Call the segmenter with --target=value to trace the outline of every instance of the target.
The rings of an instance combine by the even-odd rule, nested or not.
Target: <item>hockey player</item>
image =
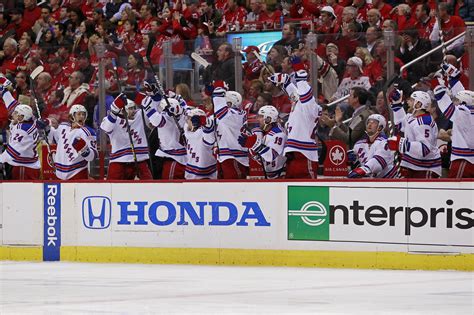
[[[388,141],[389,148],[395,151],[399,151],[402,155],[401,168],[402,166],[402,175],[408,178],[429,178],[441,176],[441,158],[439,150],[436,144],[438,133],[438,128],[433,118],[426,110],[431,103],[430,95],[426,92],[420,91],[413,92],[408,100],[409,109],[413,112],[407,115],[402,105],[403,93],[401,90],[395,89],[390,96],[391,105],[394,112],[395,125],[400,125],[400,131],[404,132],[404,137],[399,136],[390,138]]]
[[[307,82],[308,76],[306,70],[299,70],[294,73],[295,83],[292,83],[289,75],[282,73],[276,73],[268,78],[269,80],[278,85],[282,84],[288,93],[288,95],[297,95],[298,99],[295,104],[289,116],[288,123],[288,138],[285,145],[284,153],[287,158],[287,163],[286,178],[316,178],[318,167],[318,155],[317,146],[314,134],[318,125],[321,108],[316,102],[311,87]]]
[[[69,118],[70,122],[66,123],[62,123],[56,128],[52,127],[49,134],[50,140],[54,140],[57,144],[57,150],[54,158],[54,162],[56,171],[55,173],[58,178],[62,180],[83,180],[88,179],[88,163],[98,156],[96,145],[96,136],[95,131],[91,128],[84,125],[87,117],[87,109],[82,105],[77,104],[71,106],[69,113]]]
[[[434,90],[434,94],[440,109],[446,117],[453,122],[452,136],[451,138],[452,142],[451,163],[448,176],[451,178],[474,178],[474,91],[465,90],[459,81],[460,73],[453,65],[442,65],[450,77],[449,84],[455,98],[453,103],[447,92],[448,89],[443,85],[438,85]]]
[[[278,123],[278,111],[274,106],[266,105],[259,109],[257,118],[259,122],[260,128],[252,131],[252,135],[248,136],[246,134],[242,134],[239,138],[239,143],[243,146],[248,148],[252,158],[263,164],[266,177],[269,179],[274,179],[282,177],[286,159],[283,153],[287,137],[283,129]]]
[[[220,176],[224,179],[245,179],[248,173],[249,160],[248,159],[248,150],[239,144],[238,139],[240,135],[240,131],[246,120],[246,114],[242,110],[229,107],[226,100],[226,92],[227,88],[225,82],[219,81],[213,84],[214,89],[212,95],[212,99],[214,107],[214,115],[216,119],[215,126],[218,139],[216,144],[218,148],[218,159],[220,172]]]
[[[115,99],[111,105],[109,113],[103,120],[99,127],[109,135],[111,146],[111,151],[107,179],[112,180],[132,180],[136,178],[147,180],[151,180],[152,176],[148,164],[149,160],[147,138],[142,118],[136,115],[137,111],[136,104],[127,98],[125,94],[121,93]],[[129,132],[133,142],[133,151],[131,146]],[[129,130],[128,129],[125,115],[128,120]],[[137,162],[135,164],[135,157]]]
[[[141,103],[152,125],[158,128],[157,130],[159,139],[159,147],[154,155],[163,158],[162,175],[162,179],[184,179],[185,169],[187,159],[186,150],[182,136],[184,123],[184,119],[183,115],[186,104],[181,98],[182,106],[178,100],[179,95],[174,95],[174,98],[169,97],[167,102],[162,98],[154,81],[145,81],[145,87],[148,95]]]
[[[394,178],[397,174],[397,170],[394,164],[394,153],[389,150],[386,137],[383,131],[386,127],[386,120],[381,114],[372,114],[367,118],[366,133],[366,137],[356,142],[353,149],[360,163],[360,166],[351,171],[348,176],[350,178],[366,177],[389,178]]]
[[[38,142],[38,132],[32,109],[29,105],[20,104],[7,89],[12,83],[4,77],[0,77],[0,93],[8,110],[11,114],[10,133],[8,144],[6,149],[0,156],[0,163],[6,163],[12,166],[12,172],[11,179],[16,180],[38,180],[40,173],[40,164],[36,149]]]
[[[214,123],[211,118],[206,119],[206,115],[204,111],[200,109],[195,108],[188,111],[185,131],[185,135],[187,142],[187,163],[185,173],[185,179],[217,179],[217,162],[212,150],[215,142],[214,131]]]

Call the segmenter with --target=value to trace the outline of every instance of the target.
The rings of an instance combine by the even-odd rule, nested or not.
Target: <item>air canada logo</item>
[[[345,151],[341,146],[337,145],[336,145],[332,147],[330,151],[329,156],[333,164],[337,166],[342,164],[344,162],[345,158]]]

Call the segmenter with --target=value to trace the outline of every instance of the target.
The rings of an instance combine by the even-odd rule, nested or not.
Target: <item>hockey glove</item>
[[[407,138],[398,136],[395,137],[390,137],[387,142],[388,142],[388,148],[393,151],[397,151],[401,153],[404,153],[410,150],[409,149],[410,144]]]
[[[144,84],[145,91],[147,95],[152,96],[157,95],[155,94],[160,94],[160,90],[158,85],[154,79],[148,79],[146,80],[145,80],[143,84]]]
[[[124,108],[127,103],[127,98],[125,94],[124,93],[120,93],[115,99],[111,105],[111,111],[113,114],[118,115],[123,108]]]
[[[214,90],[218,88],[221,88],[225,90],[225,91],[229,90],[229,86],[228,85],[225,81],[219,80],[217,81],[213,81],[212,85]]]
[[[447,87],[446,87],[442,85],[437,85],[439,86],[436,86],[434,90],[433,89],[435,99],[438,101],[440,101],[444,96],[447,92],[448,91]]]
[[[81,156],[86,157],[88,154],[89,156],[90,151],[86,144],[85,140],[84,140],[81,138],[75,138],[72,144],[73,147]]]
[[[392,108],[394,108],[401,107],[403,99],[403,91],[395,88],[390,94],[389,98]]]
[[[348,178],[360,178],[368,175],[372,172],[371,171],[368,167],[364,166],[356,168],[353,170],[348,174]]]
[[[276,73],[267,78],[270,80],[268,81],[270,81],[276,85],[280,85],[282,84],[286,87],[290,82],[290,77],[285,73]]]
[[[186,106],[186,102],[183,97],[179,94],[175,93],[175,92],[170,90],[168,93],[168,97],[177,100],[181,106],[185,107]]]
[[[50,123],[49,119],[38,119],[37,121],[36,119],[36,124],[38,129],[43,130],[45,130],[50,124]]]
[[[348,161],[349,163],[353,163],[358,160],[357,154],[353,151],[355,150],[348,150],[347,153],[348,157]]]
[[[303,70],[300,70],[295,72],[295,78],[296,82],[305,81],[309,80],[308,79],[308,75],[307,71]]]
[[[10,86],[12,86],[12,82],[7,79],[6,77],[2,76],[0,76],[0,96],[3,96],[6,91],[7,91]]]
[[[212,97],[225,97],[226,95],[226,91],[225,89],[221,87],[218,87],[213,90]]]
[[[251,135],[241,134],[238,139],[239,144],[243,147],[250,148],[252,148],[254,144],[255,144],[257,140],[257,136],[255,135]]]

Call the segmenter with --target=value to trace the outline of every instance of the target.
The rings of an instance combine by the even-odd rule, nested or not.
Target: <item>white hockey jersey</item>
[[[402,106],[393,106],[395,124],[400,125],[400,131],[404,132],[405,136],[409,142],[406,151],[402,153],[402,157],[401,166],[412,170],[423,171],[431,171],[441,176],[441,157],[437,143],[438,129],[435,122],[430,114],[423,114],[418,116],[414,116],[406,113]]]
[[[214,132],[212,129],[208,129],[204,130],[202,127],[193,132],[185,129],[185,136],[187,140],[187,164],[185,170],[185,179],[217,179],[217,161],[212,149],[215,141]]]
[[[181,131],[177,124],[179,124],[182,129],[184,125],[184,119],[181,115],[177,120],[166,112],[159,112],[157,108],[159,103],[151,100],[152,98],[148,97],[143,100],[143,102],[153,102],[149,108],[148,106],[147,115],[152,125],[158,128],[157,132],[159,139],[159,147],[154,155],[161,157],[170,158],[183,165],[186,165],[187,157],[186,149],[180,141],[181,135]]]
[[[383,178],[394,178],[397,174],[397,170],[394,164],[394,151],[389,150],[386,135],[380,135],[371,143],[368,137],[365,137],[356,142],[353,149],[357,156],[361,166],[365,166],[371,170],[370,177]]]
[[[463,159],[468,161],[474,165],[474,104],[468,105],[454,105],[449,97],[446,93],[442,99],[437,102],[440,109],[446,117],[453,122],[452,135],[451,139],[452,143],[451,161]]]
[[[107,133],[110,139],[111,146],[110,163],[116,162],[129,163],[134,161],[133,155],[130,143],[130,138],[127,129],[125,119],[117,116],[111,112],[109,112],[108,116],[105,117],[99,127]],[[137,161],[140,162],[148,159],[148,146],[146,133],[142,118],[138,116],[141,114],[137,113],[132,121],[129,118],[130,131],[132,138]]]
[[[213,102],[214,106],[217,130],[218,157],[218,161],[222,163],[224,161],[228,159],[234,159],[244,166],[249,166],[248,154],[248,150],[240,145],[237,138],[240,136],[240,131],[246,121],[246,113],[243,111],[228,107],[225,97],[219,97],[213,96]]]
[[[284,132],[282,126],[276,125],[266,133],[263,133],[260,129],[251,131],[256,134],[261,133],[262,139],[262,143],[264,147],[259,153],[258,155],[252,153],[252,157],[258,161],[259,163],[263,162],[266,175],[268,179],[272,179],[280,177],[286,162],[286,157],[283,153],[287,137],[286,133]],[[264,161],[260,161],[260,156],[261,158]],[[253,153],[252,149],[250,152]]]
[[[299,152],[306,156],[311,161],[318,161],[318,151],[317,142],[314,135],[319,122],[319,118],[321,114],[321,107],[316,103],[311,86],[309,85],[307,81],[300,81],[295,84],[291,83],[285,88],[290,96],[296,92],[299,96],[299,100],[295,104],[289,116],[287,129],[288,131],[288,135],[284,151],[285,155],[290,152]]]
[[[33,121],[15,124],[10,124],[10,134],[6,150],[0,155],[0,163],[7,163],[13,166],[22,166],[35,169],[40,169],[40,164],[37,152],[38,138],[39,136],[35,121]]]
[[[22,166],[35,169],[40,169],[40,163],[38,158],[37,149],[38,140],[39,136],[35,121],[26,122],[15,124],[11,124],[9,129],[10,133],[7,148],[0,156],[0,163],[7,163],[13,166]],[[5,91],[2,97],[9,113],[11,114],[19,103],[11,94],[9,91]]]
[[[94,160],[98,155],[96,144],[96,135],[93,129],[86,126],[85,127],[72,129],[70,123],[62,123],[56,128],[52,128],[49,134],[50,140],[54,140],[57,144],[57,150],[54,159],[56,170],[56,176],[60,179],[65,180],[69,179],[88,167],[88,162]],[[86,146],[89,148],[89,152],[87,156],[82,156],[73,148],[72,144],[75,138],[81,138],[86,142]]]

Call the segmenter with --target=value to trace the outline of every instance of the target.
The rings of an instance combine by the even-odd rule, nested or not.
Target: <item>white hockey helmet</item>
[[[383,130],[386,128],[386,120],[382,115],[378,114],[372,114],[367,118],[367,122],[368,124],[369,120],[374,120],[378,122],[378,127],[382,127],[382,131]]]
[[[230,106],[233,108],[237,109],[241,109],[242,103],[242,98],[241,94],[235,91],[227,91],[226,94],[225,99],[226,97],[226,102],[231,104]]]
[[[183,111],[183,110],[178,100],[168,97],[167,99],[169,103],[170,107],[169,111],[174,114],[177,115],[181,114]],[[159,107],[160,105],[161,110],[163,110],[168,107],[168,104],[165,98],[160,101]]]
[[[187,116],[190,118],[194,116],[207,116],[205,112],[202,110],[198,108],[193,108],[188,111],[187,112]]]
[[[88,114],[86,109],[83,105],[77,104],[76,105],[72,105],[68,114],[74,118],[75,114],[79,112],[84,112],[87,119],[87,114]]]
[[[415,101],[415,105],[418,102],[422,103],[421,104],[421,109],[425,109],[426,110],[430,105],[432,101],[430,96],[427,92],[421,91],[416,91],[412,93],[410,97]]]
[[[133,101],[127,98],[127,104],[125,106],[126,109],[130,109],[131,108],[136,107],[136,103]]]
[[[28,121],[32,119],[33,117],[33,112],[31,107],[27,105],[23,104],[20,104],[15,107],[14,112],[18,115],[22,115],[23,117],[23,121]]]
[[[270,118],[270,122],[268,123],[273,123],[277,122],[279,113],[278,114],[278,110],[273,106],[269,105],[264,105],[266,106],[263,106],[259,109],[258,114],[259,115],[263,116],[263,117],[266,122],[267,118]]]
[[[474,92],[469,90],[462,90],[457,93],[455,97],[461,104],[463,103],[467,105],[474,105]]]

